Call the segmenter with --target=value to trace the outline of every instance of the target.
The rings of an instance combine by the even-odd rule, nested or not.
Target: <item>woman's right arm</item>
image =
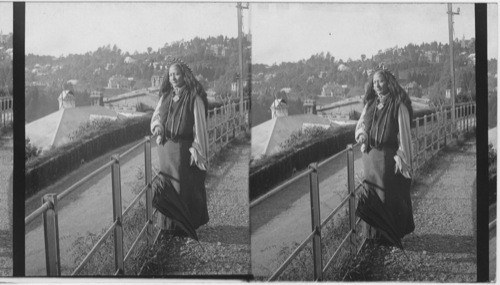
[[[361,138],[360,136],[363,135],[365,140],[367,136],[367,135],[364,123],[364,117],[366,112],[367,106],[368,105],[365,105],[358,121],[355,130],[355,139],[358,143],[359,142]]]
[[[163,127],[161,122],[160,113],[160,107],[161,107],[164,96],[161,96],[158,102],[152,117],[150,127],[151,133],[154,135],[158,135],[162,133],[163,133]]]

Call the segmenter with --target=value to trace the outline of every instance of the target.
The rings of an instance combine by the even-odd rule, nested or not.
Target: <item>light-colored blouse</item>
[[[398,117],[398,122],[399,128],[398,139],[399,147],[394,158],[396,163],[395,173],[399,172],[408,179],[412,179],[412,170],[411,135],[411,127],[410,123],[409,112],[407,108],[404,104],[400,104],[399,108]],[[364,125],[364,117],[367,109],[367,105],[365,105],[357,124],[355,131],[355,138],[359,143],[362,133],[367,139],[366,129]]]
[[[207,171],[208,167],[208,141],[207,122],[205,114],[205,108],[203,100],[197,95],[194,102],[193,114],[194,112],[194,124],[193,129],[194,139],[192,145],[189,150],[191,154],[190,161],[190,165],[196,164],[199,169]],[[152,117],[150,129],[153,134],[156,127],[160,128],[161,135],[162,134],[166,133],[160,119],[160,107],[165,96],[162,96],[159,100]]]

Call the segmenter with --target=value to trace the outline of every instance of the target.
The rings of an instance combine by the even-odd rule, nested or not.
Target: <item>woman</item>
[[[163,80],[159,94],[160,98],[151,120],[151,132],[157,137],[158,149],[158,154],[160,158],[160,171],[168,177],[176,191],[189,209],[192,224],[196,230],[209,221],[205,185],[204,185],[208,163],[208,141],[206,116],[208,104],[205,91],[200,83],[196,80],[188,66],[179,59],[171,59],[169,66],[168,80]],[[157,226],[165,230],[174,230],[171,220],[158,212]]]
[[[356,141],[361,142],[362,158],[364,167],[365,187],[373,189],[394,219],[399,238],[412,232],[415,228],[410,197],[410,189],[412,174],[410,122],[413,114],[410,98],[405,91],[398,83],[393,74],[386,70],[377,70],[374,74],[366,89],[364,101],[365,105],[357,125],[355,135]],[[365,237],[369,239],[383,240],[375,228],[364,223],[363,230]]]

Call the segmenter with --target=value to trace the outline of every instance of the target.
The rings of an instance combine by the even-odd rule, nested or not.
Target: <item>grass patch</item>
[[[114,248],[114,237],[112,233],[103,243],[86,265],[78,276],[107,276],[114,275],[115,271]],[[145,196],[143,196],[129,212],[123,218],[123,241],[124,255],[126,255],[135,240],[146,223],[146,219]],[[61,268],[65,274],[70,274],[83,260],[97,242],[104,234],[106,230],[105,228],[98,234],[87,232],[87,234],[78,236],[72,245],[73,250],[72,253],[74,267]],[[144,262],[144,257],[141,253],[148,248],[146,239],[147,233],[139,240],[137,245],[130,257],[124,265],[126,276],[134,276],[138,275]],[[138,169],[136,176],[138,179],[137,183],[133,186],[133,192],[137,195],[143,187],[143,173],[142,169]],[[154,227],[153,237],[157,231]]]

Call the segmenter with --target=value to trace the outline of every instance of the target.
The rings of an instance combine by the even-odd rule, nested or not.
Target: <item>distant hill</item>
[[[238,54],[237,39],[219,36],[203,39],[197,37],[188,41],[178,41],[166,44],[157,50],[150,48],[140,53],[136,52],[132,54],[123,51],[118,47],[109,45],[101,47],[94,51],[83,54],[72,54],[62,57],[56,57],[30,54],[26,55],[26,84],[27,88],[26,97],[26,122],[31,121],[56,110],[57,98],[63,88],[69,88],[70,82],[77,83],[71,86],[81,105],[87,105],[91,102],[88,97],[92,90],[102,90],[107,87],[109,78],[116,75],[125,77],[130,80],[130,89],[140,89],[150,87],[152,75],[163,75],[167,73],[167,56],[179,57],[189,65],[194,74],[206,89],[210,88],[219,96],[228,96],[231,91],[231,83],[235,81],[238,70]],[[245,37],[243,41],[245,60],[250,61],[250,43]]]
[[[13,55],[13,34],[11,33],[6,35],[0,34],[0,97],[9,95],[13,94],[12,89],[13,91],[12,59]]]
[[[278,65],[272,65],[256,64],[252,66],[252,112],[253,122],[262,121],[262,116],[267,113],[268,105],[274,97],[286,96],[289,105],[310,98],[315,98],[319,102],[325,100],[317,96],[322,94],[325,85],[330,84],[342,89],[333,96],[333,100],[341,100],[346,97],[359,96],[364,93],[364,87],[371,72],[381,66],[391,70],[403,86],[412,83],[419,91],[412,96],[424,96],[435,102],[444,101],[446,89],[450,89],[449,45],[435,42],[416,45],[411,43],[403,47],[391,47],[380,51],[369,59],[366,55],[361,55],[359,59],[349,59],[345,61],[338,59],[332,54],[322,52],[297,62],[285,62]],[[458,40],[454,42],[456,74],[456,85],[459,90],[457,98],[458,102],[475,99],[475,38]]]

